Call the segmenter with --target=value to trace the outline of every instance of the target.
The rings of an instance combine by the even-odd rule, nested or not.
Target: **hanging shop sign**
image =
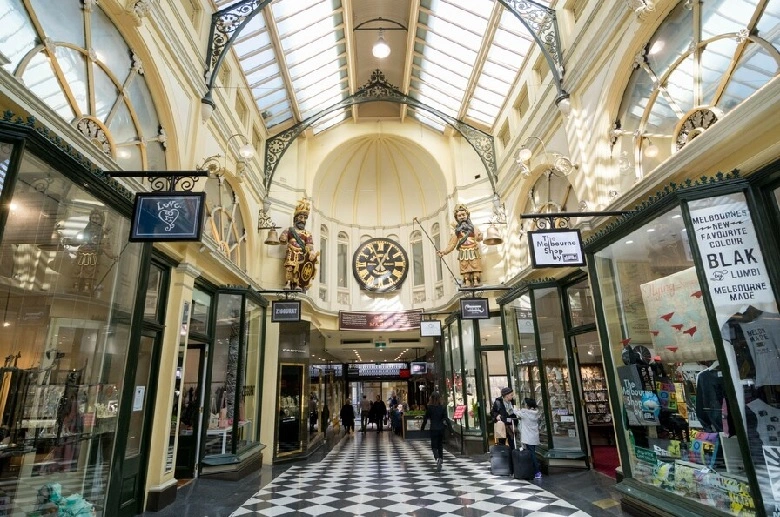
[[[420,337],[441,337],[442,331],[441,322],[438,320],[430,320],[428,321],[421,321],[420,326]]]
[[[203,228],[206,195],[203,191],[198,193],[188,192],[154,192],[136,194],[132,217],[129,241],[134,242],[142,241],[155,242],[180,241],[200,241]]]
[[[584,266],[585,262],[581,234],[578,229],[557,229],[553,230],[528,231],[529,241],[529,248],[531,255],[532,264],[534,268]]]
[[[272,322],[297,322],[301,321],[301,302],[298,300],[278,300],[276,301],[272,301],[272,311],[271,318]]]
[[[460,300],[461,312],[462,319],[489,319],[489,307],[487,298],[469,298]]]
[[[378,312],[361,312],[339,311],[339,330],[346,330],[380,331],[393,330],[412,330],[420,328],[422,312],[418,311]]]

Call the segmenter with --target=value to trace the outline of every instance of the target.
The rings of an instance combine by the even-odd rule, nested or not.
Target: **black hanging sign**
[[[137,193],[134,206],[129,240],[134,242],[143,241],[159,242],[172,241],[200,241],[203,228],[206,195],[203,191],[198,193],[188,192],[148,192],[150,193]]]
[[[276,301],[272,301],[272,322],[299,322],[301,319],[301,302],[298,300],[278,300]]]
[[[489,313],[488,298],[465,298],[460,300],[461,312],[462,319],[490,319]]]

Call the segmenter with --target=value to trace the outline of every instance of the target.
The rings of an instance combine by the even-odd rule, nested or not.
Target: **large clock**
[[[398,243],[386,238],[373,238],[362,243],[353,255],[353,274],[362,289],[375,292],[386,292],[399,288],[406,278],[409,267],[409,260],[406,252]]]

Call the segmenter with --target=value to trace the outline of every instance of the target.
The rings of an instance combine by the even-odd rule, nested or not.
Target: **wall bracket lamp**
[[[529,165],[531,159],[534,155],[533,150],[533,141],[538,141],[542,148],[543,156],[543,163],[548,164],[548,171],[559,176],[567,176],[575,170],[579,168],[579,164],[574,163],[571,159],[557,152],[548,152],[545,143],[541,138],[534,136],[530,136],[525,141],[515,155],[515,162],[520,168],[521,174],[525,177],[529,177],[531,173],[531,169]]]
[[[242,133],[237,133],[230,136],[225,144],[225,155],[217,154],[204,158],[201,164],[195,167],[200,171],[207,171],[210,177],[215,177],[223,174],[227,167],[227,150],[230,146],[230,142],[235,138],[239,137],[244,140],[244,144],[239,147],[238,152],[238,159],[236,163],[236,174],[240,179],[246,169],[248,160],[252,159],[255,154],[255,150],[246,137]]]

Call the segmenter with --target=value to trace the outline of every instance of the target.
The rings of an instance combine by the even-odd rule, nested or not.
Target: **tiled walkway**
[[[156,513],[146,512],[145,517],[221,517],[295,515],[307,515],[391,517],[406,516],[498,516],[509,515],[530,517],[571,516],[613,517],[622,515],[613,486],[615,481],[594,471],[576,471],[546,476],[541,481],[528,482],[490,475],[486,455],[478,457],[454,456],[446,451],[442,472],[437,472],[427,441],[408,441],[387,432],[358,434],[338,440],[329,435],[332,449],[307,461],[284,466],[266,467],[240,481],[226,481],[202,478],[181,489],[174,504]]]

